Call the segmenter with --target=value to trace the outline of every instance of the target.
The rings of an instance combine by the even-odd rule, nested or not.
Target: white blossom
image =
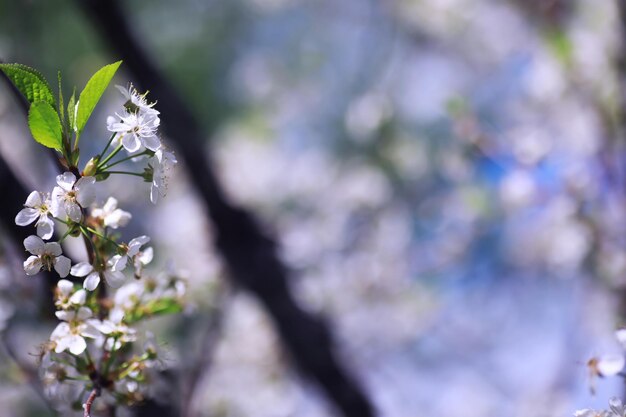
[[[110,311],[108,319],[92,322],[93,326],[101,333],[108,336],[106,348],[109,350],[118,350],[123,344],[133,342],[136,340],[136,330],[123,323],[124,310],[115,308]]]
[[[67,350],[74,355],[79,355],[84,352],[87,347],[86,337],[94,339],[100,336],[97,330],[89,324],[85,323],[80,323],[73,325],[70,323],[64,321],[59,323],[50,336],[50,340],[54,343],[54,350],[57,354]]]
[[[87,294],[85,290],[81,289],[74,292],[74,284],[68,280],[62,279],[57,284],[57,299],[55,303],[57,307],[63,310],[66,310],[72,307],[81,306],[85,303]]]
[[[141,252],[140,248],[151,240],[148,236],[143,235],[131,240],[126,247],[126,253],[122,255],[116,255],[111,258],[112,270],[115,271],[123,271],[127,265],[129,259],[132,259],[136,274],[140,276],[142,267],[150,262],[153,257],[153,252],[152,248],[147,248]]]
[[[88,176],[83,177],[77,180],[75,176],[70,172],[66,172],[56,177],[58,186],[54,187],[52,194],[52,204],[58,214],[65,213],[73,222],[80,222],[82,217],[81,207],[86,207],[94,201],[95,197],[95,190],[93,186],[96,178]]]
[[[159,149],[154,156],[150,158],[149,163],[152,169],[153,174],[150,195],[151,203],[156,204],[159,199],[165,197],[167,191],[169,171],[177,162],[175,155],[170,151]]]
[[[146,148],[152,151],[157,151],[161,145],[159,138],[157,136],[157,132],[160,122],[159,118],[155,115],[149,114],[124,112],[122,115],[116,114],[117,117],[109,117],[107,120],[107,129],[112,132],[117,133],[116,137],[127,151],[132,153],[138,151],[142,145]]]
[[[156,103],[148,103],[146,99],[146,94],[140,95],[131,83],[127,88],[119,85],[115,86],[128,101],[137,108],[137,111],[145,114],[154,115],[158,115],[160,112],[153,108]]]
[[[40,376],[43,384],[44,392],[60,415],[73,415],[72,403],[77,396],[81,394],[82,384],[76,383],[75,378],[80,376],[76,369],[72,366],[53,360],[52,356],[48,350],[42,357],[40,368]]]
[[[117,208],[118,201],[113,197],[110,196],[102,208],[95,208],[92,212],[92,216],[102,220],[104,226],[116,229],[127,225],[131,218],[131,214],[121,209]]]
[[[144,293],[144,286],[142,280],[134,280],[119,288],[116,292],[114,296],[114,303],[116,308],[120,308],[127,311],[135,307],[139,302],[141,298]]]
[[[58,311],[56,314],[58,318],[65,321],[58,324],[52,333],[50,339],[54,344],[54,349],[56,353],[60,353],[66,350],[75,355],[79,355],[84,352],[87,346],[85,338],[98,338],[102,336],[93,323],[98,320],[88,320],[92,315],[91,310],[86,307],[80,307],[78,311]]]
[[[56,311],[55,314],[58,319],[63,321],[70,322],[78,321],[82,322],[92,317],[93,313],[89,308],[84,306],[80,306],[77,310],[64,310]]]
[[[46,240],[50,239],[52,237],[54,230],[54,223],[49,215],[55,216],[55,213],[52,213],[51,209],[52,209],[50,200],[44,196],[41,192],[33,191],[28,196],[24,205],[26,207],[17,214],[15,219],[15,223],[20,226],[25,226],[37,221],[36,223],[37,235]]]
[[[38,236],[31,235],[24,240],[24,246],[32,255],[22,264],[27,275],[33,275],[39,272],[42,268],[51,271],[53,267],[62,278],[67,276],[70,270],[71,263],[70,259],[62,255],[62,249],[58,242],[45,242]]]
[[[120,287],[126,279],[125,275],[121,272],[113,269],[114,263],[111,258],[107,263],[107,267],[102,271],[98,271],[94,269],[93,265],[87,262],[81,262],[73,266],[71,270],[71,275],[78,277],[86,277],[83,283],[83,287],[87,290],[91,291],[95,290],[100,282],[102,275],[109,286],[116,288]]]

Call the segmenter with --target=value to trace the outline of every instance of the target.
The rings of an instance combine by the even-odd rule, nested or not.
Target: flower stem
[[[89,258],[89,262],[93,265],[95,260],[99,266],[101,264],[101,260],[100,255],[97,249],[88,232],[87,227],[81,224],[79,227],[83,235],[83,238],[87,247]]]
[[[100,155],[104,155],[110,146],[112,142],[116,135],[116,133],[113,133],[107,143],[104,149]]]
[[[108,355],[109,355],[105,363],[103,375],[107,377],[111,366],[115,358],[114,352],[112,348],[111,351],[108,351]],[[113,337],[113,341],[112,345],[114,348],[117,341],[117,337]],[[103,350],[105,350],[107,340],[110,338],[108,336],[104,341]]]
[[[112,163],[106,166],[99,166],[99,170],[101,167],[104,171],[105,170],[121,163],[143,155],[147,155],[149,151],[143,151],[143,152],[123,158]]]
[[[99,169],[101,168],[119,152],[123,147],[123,146],[124,145],[120,144],[104,159],[99,163],[97,168]]]
[[[112,174],[120,174],[131,175],[140,177],[144,177],[144,174],[140,173],[124,171],[107,171],[107,173]]]
[[[123,246],[119,244],[110,238],[102,234],[96,230],[87,226],[81,226],[81,229],[84,229],[92,234],[108,241],[114,244],[118,247],[119,247]]]
[[[94,363],[92,359],[88,349],[85,349],[85,353],[88,364],[93,365]]]

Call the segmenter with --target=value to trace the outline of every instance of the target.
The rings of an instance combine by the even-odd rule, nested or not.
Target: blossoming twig
[[[57,102],[44,78],[32,69],[18,64],[0,65],[0,69],[12,79],[30,102],[29,126],[36,141],[56,151],[59,160],[66,170],[56,178],[57,185],[50,194],[38,191],[32,192],[26,200],[25,207],[16,215],[15,223],[21,227],[35,223],[38,236],[30,235],[24,241],[24,246],[32,255],[23,263],[26,275],[35,275],[41,270],[56,271],[61,278],[71,275],[84,280],[81,289],[65,278],[58,282],[55,292],[56,317],[60,320],[42,351],[42,366],[47,393],[67,395],[64,390],[73,390],[81,385],[92,390],[84,406],[84,415],[89,416],[93,403],[103,390],[110,391],[108,406],[131,405],[143,400],[147,394],[146,386],[152,377],[152,370],[158,363],[156,350],[147,346],[142,354],[133,354],[133,345],[137,340],[137,332],[130,324],[154,315],[180,312],[185,286],[175,273],[160,275],[148,285],[139,286],[139,282],[151,280],[144,269],[153,259],[152,248],[140,249],[150,239],[143,235],[126,243],[120,242],[118,236],[109,232],[127,224],[132,215],[117,208],[117,201],[110,196],[103,207],[91,207],[96,199],[95,183],[106,180],[110,174],[107,163],[123,149],[140,152],[111,164],[115,165],[138,156],[148,156],[148,166],[140,176],[151,182],[150,199],[154,202],[155,185],[162,198],[165,172],[162,165],[166,159],[168,169],[177,161],[169,152],[164,150],[156,134],[159,124],[158,111],[132,88],[122,90],[126,100],[122,120],[109,125],[114,132],[101,154],[90,159],[81,173],[78,167],[80,152],[77,142],[90,114],[120,64],[116,63],[103,68],[94,75],[76,102],[74,95],[69,101],[67,114],[63,110],[64,102],[60,92]],[[45,242],[53,236],[55,221],[68,227],[62,238],[82,236],[88,255],[88,261],[75,264],[65,255],[59,242]],[[129,260],[133,265],[135,280],[125,286],[126,276],[123,271]],[[101,163],[100,158],[116,140],[121,142]],[[113,299],[109,298],[102,278],[111,288],[119,288]],[[133,302],[129,304],[122,294],[131,294],[129,285],[133,287]],[[65,381],[73,381],[79,385],[68,385]]]

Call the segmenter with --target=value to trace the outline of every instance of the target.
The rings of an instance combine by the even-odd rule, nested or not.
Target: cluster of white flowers
[[[70,274],[76,277],[84,278],[84,288],[91,291],[96,289],[102,278],[112,287],[119,288],[126,279],[123,271],[130,260],[134,265],[135,276],[140,278],[143,267],[151,262],[153,255],[152,248],[140,249],[150,238],[146,236],[141,236],[131,240],[128,244],[118,244],[108,236],[108,229],[117,229],[127,224],[132,216],[127,212],[118,208],[116,199],[110,196],[103,207],[93,207],[91,215],[86,216],[86,210],[96,197],[93,188],[95,177],[82,177],[77,181],[73,173],[67,172],[56,177],[59,186],[55,187],[50,197],[38,191],[33,191],[27,199],[25,206],[16,217],[16,224],[24,226],[36,222],[38,236],[32,235],[25,239],[24,246],[32,254],[24,263],[24,270],[29,275],[33,275],[44,269],[50,271],[54,269],[63,279]],[[93,240],[96,259],[92,262],[81,262],[72,266],[69,258],[63,256],[61,245],[57,242],[45,242],[44,239],[50,239],[54,232],[54,220],[66,225],[69,229],[67,234],[76,231]],[[107,257],[106,244],[114,244],[115,253]]]
[[[165,196],[167,189],[167,173],[177,162],[173,153],[165,149],[158,137],[158,129],[160,125],[159,111],[153,108],[155,103],[147,103],[146,94],[140,95],[132,85],[127,88],[116,86],[126,99],[123,111],[107,118],[107,129],[115,134],[111,142],[131,153],[139,152],[134,156],[139,156],[152,153],[148,163],[147,178],[152,182],[150,196],[152,202],[156,204],[159,198]]]
[[[108,401],[132,404],[142,400],[149,388],[146,383],[152,377],[150,372],[162,364],[152,335],[146,335],[147,341],[139,353],[131,355],[133,343],[138,340],[137,331],[130,324],[155,315],[180,311],[186,286],[177,275],[167,271],[154,278],[149,277],[126,284],[116,292],[109,307],[105,308],[93,294],[65,279],[59,281],[55,294],[56,315],[61,321],[52,332],[49,343],[43,348],[42,373],[45,387],[51,398],[61,402],[71,400],[78,403],[81,392],[76,385],[77,381],[90,381],[84,377],[96,373],[107,389],[113,394]]]
[[[77,180],[75,175],[70,172],[66,172],[56,178],[58,186],[54,187],[51,195],[42,193],[34,190],[27,198],[24,208],[17,215],[15,221],[17,225],[26,226],[35,222],[37,234],[27,237],[24,242],[24,246],[32,255],[24,263],[24,269],[28,275],[33,275],[44,269],[50,271],[54,268],[61,277],[66,277],[70,271],[70,259],[62,255],[62,250],[59,242],[43,242],[53,237],[54,231],[54,219],[66,224],[82,222],[83,216],[83,209],[95,200],[94,177],[85,176]]]
[[[150,197],[154,203],[166,193],[168,172],[177,161],[173,153],[165,149],[157,136],[160,120],[158,111],[131,86],[127,89],[118,87],[127,100],[123,111],[107,121],[107,126],[113,135],[100,154],[90,159],[81,173],[77,166],[79,148],[65,149],[62,161],[69,170],[56,177],[56,186],[48,193],[33,190],[15,219],[16,225],[27,226],[34,224],[37,233],[24,239],[24,247],[31,255],[23,263],[26,275],[34,275],[42,270],[55,271],[60,277],[55,294],[56,317],[60,320],[42,351],[42,376],[48,395],[59,398],[60,404],[82,404],[85,392],[90,390],[107,401],[117,404],[131,404],[142,400],[146,394],[149,369],[160,363],[154,341],[136,353],[135,343],[138,339],[138,332],[132,325],[151,316],[181,312],[186,287],[177,274],[169,270],[154,277],[146,273],[145,268],[153,260],[154,250],[147,246],[150,237],[141,235],[127,242],[121,241],[117,230],[127,225],[132,215],[118,207],[118,201],[110,195],[102,205],[96,205],[96,182],[105,180],[112,174],[127,174],[141,177],[152,183]],[[62,244],[68,237],[81,237],[87,246],[88,260],[74,263],[63,253]],[[112,167],[131,159],[143,159],[148,161],[144,172],[112,171]],[[113,161],[122,148],[134,155]],[[89,414],[92,401],[86,401],[84,413]],[[118,291],[109,294],[102,281]],[[128,270],[135,279],[126,284]],[[61,236],[58,241],[52,242],[55,231]],[[114,148],[107,154],[112,143]]]

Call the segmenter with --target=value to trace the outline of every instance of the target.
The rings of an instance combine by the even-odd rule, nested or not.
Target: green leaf
[[[93,111],[107,87],[116,72],[122,61],[118,61],[118,62],[105,66],[96,72],[91,78],[80,95],[79,100],[78,109],[76,117],[76,125],[79,136],[80,135]]]
[[[16,87],[26,98],[31,104],[35,102],[42,101],[47,103],[54,107],[56,104],[52,90],[42,74],[36,70],[27,66],[20,64],[0,64],[0,68],[13,83]]]
[[[62,139],[61,124],[58,115],[52,106],[48,103],[44,101],[40,101],[32,104],[29,111],[28,117],[28,121],[31,132],[36,141],[45,146],[62,151]]]
[[[151,302],[144,306],[143,311],[144,315],[149,316],[157,315],[172,314],[177,313],[182,311],[182,307],[179,301],[175,299],[171,298],[163,298],[161,299],[157,299]]]
[[[183,311],[183,308],[179,300],[172,298],[159,298],[137,307],[124,317],[124,323],[131,324],[143,319],[156,316],[163,315],[174,314]]]

